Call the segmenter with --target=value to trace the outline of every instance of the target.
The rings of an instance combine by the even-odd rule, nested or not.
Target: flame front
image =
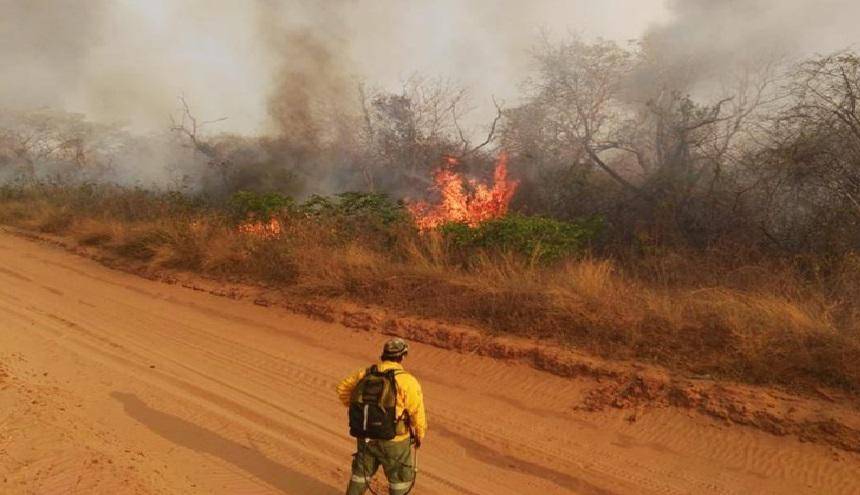
[[[465,177],[453,169],[460,163],[455,157],[447,157],[445,163],[434,173],[434,184],[431,189],[440,196],[439,203],[416,202],[407,206],[418,228],[423,231],[431,230],[450,222],[464,223],[470,226],[475,226],[487,220],[502,217],[507,214],[509,204],[518,186],[518,181],[507,179],[507,155],[502,153],[495,166],[492,185],[488,185]]]
[[[238,229],[240,233],[257,237],[263,239],[274,239],[280,237],[283,230],[282,226],[279,220],[273,217],[267,222],[257,221],[247,222],[239,225]]]

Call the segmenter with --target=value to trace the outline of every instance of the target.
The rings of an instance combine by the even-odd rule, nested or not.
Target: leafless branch
[[[170,116],[171,124],[171,130],[183,134],[191,141],[195,148],[204,153],[208,154],[207,149],[199,140],[198,132],[207,125],[213,124],[227,120],[227,116],[216,119],[198,122],[198,119],[194,116],[184,95],[180,95],[179,100],[182,106],[181,120],[178,123],[173,115]]]
[[[497,111],[488,131],[485,139],[479,144],[472,147],[470,142],[465,136],[458,119],[455,108],[452,106],[453,121],[463,148],[458,158],[462,159],[479,151],[494,141],[499,123],[503,117],[503,109],[493,96],[492,101]]]

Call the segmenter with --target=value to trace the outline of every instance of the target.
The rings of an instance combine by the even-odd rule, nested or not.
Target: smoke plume
[[[102,36],[108,4],[107,0],[94,0],[83,3],[72,0],[58,0],[53,2],[0,0],[0,92],[0,107],[24,108],[38,106],[64,107],[68,102],[68,96],[86,82],[88,58],[93,47],[105,41]]]
[[[853,27],[854,21],[860,13],[860,4],[852,0],[830,0],[815,2],[799,0],[668,0],[671,19],[667,22],[656,23],[643,35],[643,43],[646,50],[655,57],[654,64],[660,67],[661,74],[639,74],[641,83],[647,85],[657,78],[671,78],[678,89],[688,90],[707,85],[738,66],[753,66],[779,59],[789,61],[818,53],[825,53],[849,47],[860,41],[860,36]]]
[[[174,183],[179,180],[194,181],[216,169],[226,156],[241,163],[257,163],[244,172],[249,187],[258,183],[283,184],[296,163],[306,163],[303,182],[318,189],[333,189],[356,183],[339,175],[340,166],[353,158],[342,153],[318,154],[325,143],[355,140],[361,111],[357,96],[359,82],[396,94],[414,72],[439,77],[468,88],[475,111],[462,118],[465,128],[485,126],[496,115],[490,97],[515,107],[530,66],[530,49],[541,31],[623,40],[643,38],[644,45],[659,61],[659,74],[646,70],[637,74],[637,84],[646,89],[659,77],[672,77],[677,86],[693,90],[718,78],[725,67],[774,55],[796,55],[840,49],[860,39],[853,24],[860,11],[860,5],[850,0],[803,1],[797,0],[610,0],[598,3],[587,0],[495,0],[403,2],[399,0],[341,0],[318,2],[306,0],[237,2],[232,0],[161,0],[110,2],[103,0],[0,0],[0,112],[47,108],[82,114],[90,124],[79,156],[93,156],[92,147],[120,149],[130,154],[111,161],[123,183]],[[199,125],[197,138],[233,134],[211,147],[194,149],[182,135],[169,135],[170,116],[179,121],[185,112],[177,97],[183,96]],[[98,125],[116,124],[128,131],[121,146],[90,141]],[[139,136],[152,134],[148,145]],[[251,179],[258,172],[267,179]]]

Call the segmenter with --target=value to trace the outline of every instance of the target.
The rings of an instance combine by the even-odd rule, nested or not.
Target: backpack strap
[[[395,397],[397,396],[398,388],[397,382],[395,376],[402,374],[407,374],[406,370],[398,369],[391,369],[384,372],[385,377],[390,380],[394,391]],[[410,426],[411,421],[410,416],[408,410],[404,408],[400,416],[395,419],[399,423],[404,423],[408,430]]]
[[[397,383],[395,377],[399,370],[391,369],[382,373],[385,378],[390,381],[396,397],[398,388]]]
[[[356,388],[360,388],[361,383],[369,376],[374,375],[379,375],[379,373],[376,365],[375,364],[365,369],[365,373],[359,381]],[[358,397],[362,397],[361,395]]]

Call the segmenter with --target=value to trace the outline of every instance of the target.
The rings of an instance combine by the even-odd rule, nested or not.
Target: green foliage
[[[348,192],[329,197],[314,195],[299,206],[298,211],[310,215],[337,217],[360,218],[379,222],[386,225],[408,218],[407,213],[402,203],[393,201],[390,197],[384,194],[372,193]]]
[[[530,258],[541,263],[549,263],[578,253],[603,230],[604,222],[603,217],[595,217],[578,222],[565,222],[538,216],[511,215],[501,218],[487,221],[475,227],[460,223],[451,223],[443,226],[440,231],[452,245],[466,251],[471,251],[477,248],[513,252]]]
[[[252,214],[263,218],[267,218],[281,211],[293,209],[295,204],[292,198],[276,193],[266,193],[262,194],[249,191],[240,191],[233,194],[230,199],[228,204],[229,208],[233,213],[242,218],[246,218]]]

